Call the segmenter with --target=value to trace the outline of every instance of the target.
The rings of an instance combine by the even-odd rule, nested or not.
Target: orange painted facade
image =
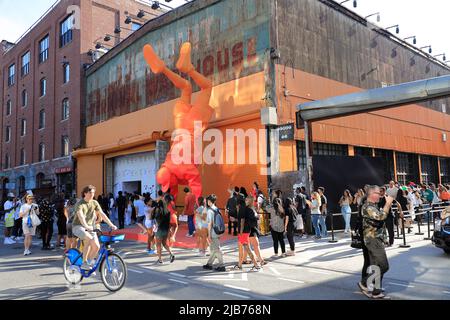
[[[313,138],[314,142],[350,145],[392,150],[403,152],[448,157],[450,156],[450,143],[442,141],[442,133],[450,134],[450,116],[419,105],[412,104],[405,106],[316,122],[313,123]],[[296,105],[304,102],[361,91],[361,89],[342,83],[315,75],[278,65],[277,70],[277,84],[278,112],[280,124],[295,122]],[[283,143],[280,147],[280,171],[296,171],[295,142],[291,142],[289,147],[289,143]],[[304,130],[300,129],[295,132],[296,139],[304,140]],[[289,96],[284,95],[286,89]],[[294,154],[289,154],[290,149]]]
[[[103,193],[105,182],[102,178],[105,174],[104,170],[103,157],[108,158],[116,156],[154,150],[155,146],[155,140],[152,136],[152,132],[167,133],[170,141],[170,133],[174,128],[172,113],[175,104],[174,100],[131,113],[88,127],[86,134],[86,147],[73,153],[78,160],[77,167],[78,178],[77,183],[78,194],[84,185],[95,183],[98,188],[98,193]],[[227,129],[265,129],[260,123],[260,109],[265,105],[261,99],[264,95],[264,73],[259,73],[220,85],[214,87],[210,103],[215,112],[209,127],[219,129],[225,138]],[[223,207],[229,195],[226,189],[236,186],[245,186],[249,192],[254,181],[259,183],[263,190],[267,190],[267,176],[258,174],[265,165],[222,165],[218,164],[208,165],[204,164],[200,166],[205,193],[218,195],[219,205]],[[97,173],[95,180],[90,172],[91,162],[93,162]],[[246,160],[250,154],[260,152],[253,149],[246,149]],[[178,202],[182,204],[182,192]],[[261,153],[265,155],[265,146]],[[197,97],[194,93],[193,100]],[[209,144],[204,142],[204,147]],[[223,157],[225,161],[226,152]]]
[[[391,109],[321,121],[313,123],[313,141],[349,145],[349,155],[354,154],[352,146],[361,146],[445,157],[450,157],[450,144],[442,141],[442,133],[450,134],[450,116],[418,105],[410,105]],[[172,111],[175,101],[170,101],[100,123],[87,128],[86,149],[75,151],[74,156],[78,158],[78,193],[85,184],[95,184],[102,193],[105,184],[103,159],[155,149],[155,132],[168,137],[173,129]],[[225,137],[225,129],[264,129],[260,120],[260,109],[266,105],[262,98],[265,94],[264,73],[259,73],[223,84],[214,87],[210,103],[215,112],[209,128],[218,128]],[[293,78],[291,69],[287,68],[284,77],[284,66],[277,66],[277,89],[279,124],[294,122],[297,103],[355,92],[360,89],[328,79],[296,70]],[[223,207],[228,196],[227,189],[236,186],[245,186],[249,192],[253,182],[257,181],[263,190],[267,190],[267,176],[260,172],[266,165],[252,165],[202,164],[200,167],[205,193],[216,193],[219,198],[219,205]],[[279,142],[278,148],[280,172],[297,171],[296,141]],[[304,139],[303,130],[296,130],[295,136],[298,141]],[[246,148],[246,158],[260,151]],[[283,94],[286,90],[290,93],[287,97]],[[178,204],[183,203],[179,196]],[[210,143],[206,142],[204,147]]]

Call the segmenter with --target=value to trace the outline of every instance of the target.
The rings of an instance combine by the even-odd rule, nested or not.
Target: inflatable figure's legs
[[[202,183],[200,174],[198,170],[198,168],[194,167],[195,168],[190,169],[187,177],[188,185],[193,193],[197,200],[201,195],[202,197]]]
[[[164,63],[156,54],[151,46],[148,44],[144,46],[144,57],[153,72],[157,74],[162,73],[167,76],[167,77],[176,87],[182,91],[182,94],[180,100],[188,104],[192,103],[191,102],[192,90],[192,86],[189,81],[183,78],[166,67]]]

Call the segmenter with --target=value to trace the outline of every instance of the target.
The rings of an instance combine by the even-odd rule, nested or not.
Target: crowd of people
[[[5,246],[24,240],[24,255],[30,255],[32,239],[36,234],[42,239],[42,250],[52,250],[56,248],[51,243],[55,218],[58,231],[56,246],[67,249],[79,247],[83,252],[83,269],[88,270],[92,268],[100,247],[97,232],[102,222],[108,224],[112,230],[122,229],[131,224],[136,224],[142,234],[147,235],[147,253],[158,257],[157,263],[163,264],[163,248],[168,252],[170,264],[174,262],[175,256],[172,251],[178,230],[178,224],[184,216],[188,226],[187,237],[195,237],[199,255],[206,257],[209,247],[209,257],[203,269],[226,272],[221,247],[220,237],[228,230],[228,234],[237,237],[239,255],[233,269],[243,270],[243,264],[252,264],[251,271],[259,271],[267,262],[261,251],[259,239],[263,229],[269,230],[273,241],[274,257],[295,256],[295,234],[301,238],[310,236],[317,240],[328,236],[326,219],[329,215],[328,202],[324,188],[320,187],[309,195],[305,187],[299,187],[294,190],[292,197],[285,197],[280,189],[267,198],[255,182],[249,195],[244,187],[235,187],[230,193],[224,211],[228,218],[228,226],[225,225],[222,213],[217,206],[217,196],[213,194],[196,199],[189,188],[184,189],[184,208],[178,216],[175,200],[169,192],[158,191],[156,199],[152,199],[151,193],[135,194],[119,192],[117,198],[112,195],[99,195],[95,201],[95,186],[88,186],[83,189],[80,199],[65,199],[63,192],[52,199],[47,197],[35,198],[32,192],[28,192],[20,199],[10,192],[4,206],[5,232]],[[414,220],[421,221],[423,215],[416,215],[419,207],[450,203],[449,185],[419,184],[410,183],[404,185],[391,181],[383,187],[366,185],[363,189],[358,189],[354,195],[346,188],[339,202],[345,227],[344,234],[348,234],[353,229],[353,234],[359,234],[363,251],[364,263],[361,280],[358,284],[363,293],[372,298],[385,298],[381,288],[370,289],[367,282],[369,278],[368,266],[379,266],[382,277],[389,269],[385,248],[393,245],[395,224],[405,224],[404,228],[410,232]],[[353,227],[351,218],[354,211],[358,213],[355,217]],[[286,250],[286,238],[290,251]]]

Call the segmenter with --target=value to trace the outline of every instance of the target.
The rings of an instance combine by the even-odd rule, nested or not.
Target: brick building
[[[26,190],[32,189],[36,192],[52,193],[56,191],[64,191],[68,194],[73,193],[76,180],[74,174],[76,165],[71,156],[71,152],[81,146],[81,125],[83,115],[81,111],[83,92],[83,70],[109,48],[138,29],[147,19],[143,18],[139,19],[136,15],[141,9],[158,16],[163,11],[151,9],[149,1],[125,0],[62,0],[56,2],[15,44],[3,40],[0,50],[0,72],[2,80],[0,86],[1,124],[0,143],[1,185],[3,196],[10,190],[21,194]],[[128,15],[133,23],[124,23]],[[105,35],[109,35],[110,39],[106,42]]]
[[[131,188],[147,191],[155,182],[155,174],[161,162],[161,140],[170,141],[170,133],[174,128],[172,111],[179,93],[164,76],[152,74],[143,58],[142,47],[149,42],[170,68],[174,69],[182,41],[191,41],[194,67],[215,82],[210,105],[216,110],[209,127],[224,132],[228,129],[267,129],[270,135],[265,137],[270,150],[271,170],[269,175],[260,174],[266,164],[202,164],[201,170],[205,192],[219,195],[219,205],[223,206],[228,196],[226,189],[235,185],[249,187],[256,180],[266,193],[269,184],[286,184],[304,183],[305,175],[301,173],[305,166],[304,129],[295,129],[291,139],[277,140],[273,128],[265,127],[260,112],[275,107],[278,125],[294,124],[296,107],[300,103],[388,85],[435,77],[450,73],[449,67],[426,53],[331,0],[196,0],[147,23],[131,37],[120,43],[86,71],[87,92],[85,97],[86,125],[83,148],[74,152],[78,162],[77,173],[80,186],[90,181],[108,192]],[[450,178],[450,143],[444,138],[450,134],[450,106],[448,98],[384,110],[314,122],[313,133],[316,155],[333,157],[336,162],[342,157],[364,156],[368,163],[375,157],[384,165],[384,181],[392,178],[401,182],[448,182]],[[337,176],[345,174],[330,167],[330,172]],[[247,157],[258,150],[246,149]],[[344,190],[332,190],[339,194]]]

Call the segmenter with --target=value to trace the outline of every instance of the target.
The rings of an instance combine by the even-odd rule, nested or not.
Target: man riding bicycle
[[[91,270],[94,264],[94,260],[99,252],[100,246],[97,234],[94,230],[95,228],[97,217],[106,222],[113,230],[117,230],[117,227],[113,224],[102,210],[100,204],[94,199],[96,188],[91,185],[84,188],[82,192],[82,199],[74,207],[75,216],[73,220],[72,227],[73,235],[83,241],[83,263],[80,269],[87,270]]]

